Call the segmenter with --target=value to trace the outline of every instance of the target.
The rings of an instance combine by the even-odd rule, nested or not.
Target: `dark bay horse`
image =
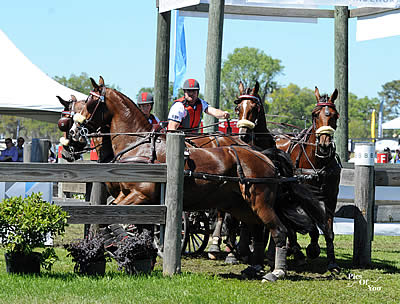
[[[289,153],[298,174],[307,174],[313,177],[306,182],[316,187],[317,195],[324,204],[326,211],[328,232],[324,234],[327,246],[327,250],[328,270],[339,273],[340,269],[336,263],[335,258],[333,241],[334,237],[333,230],[333,218],[336,207],[339,188],[341,165],[340,161],[335,151],[335,146],[333,140],[333,135],[337,125],[337,120],[339,116],[334,103],[339,92],[336,89],[331,96],[325,95],[321,96],[317,87],[315,89],[315,94],[317,101],[316,106],[312,112],[312,125],[308,129],[304,130],[296,137],[281,135],[276,138],[276,142],[277,148]],[[243,130],[239,131],[244,134],[253,134],[251,138],[265,137],[265,133],[270,133],[266,127],[266,119],[263,111],[259,104],[257,84],[255,88],[250,94],[250,96],[243,96],[237,100],[237,112],[239,116],[239,120],[250,121],[250,123],[242,124]],[[320,251],[318,243],[319,232],[316,226],[310,234],[311,238],[311,244],[306,248],[307,255],[311,258],[316,258]],[[297,242],[292,240],[293,246],[298,247]],[[241,85],[238,90],[242,93]]]
[[[211,208],[215,208],[229,212],[239,219],[250,224],[264,224],[270,230],[276,246],[275,268],[273,272],[266,275],[265,279],[272,281],[284,277],[286,268],[286,225],[295,226],[301,230],[310,231],[323,212],[317,200],[299,201],[281,201],[277,200],[281,179],[277,177],[276,168],[270,159],[263,154],[252,150],[246,147],[220,147],[218,148],[186,148],[189,155],[185,162],[185,169],[193,176],[186,176],[184,183],[184,210],[203,210]],[[110,125],[110,132],[121,134],[112,138],[112,147],[115,155],[120,157],[120,161],[165,162],[166,139],[164,134],[157,136],[152,140],[155,133],[151,132],[151,126],[137,106],[131,100],[121,93],[115,90],[104,86],[104,81],[101,77],[99,85],[91,78],[94,90],[88,98],[84,109],[73,117],[75,122],[70,132],[74,140],[79,140],[80,129],[87,128],[92,131],[103,125]],[[122,193],[125,191],[129,194],[117,204],[158,204],[160,194],[160,186],[153,183],[120,183]],[[240,178],[241,182],[233,182],[206,180],[196,177],[198,172],[201,176],[205,173],[228,177]],[[263,179],[263,183],[259,183],[249,178]],[[325,231],[324,223],[319,221],[318,225]]]

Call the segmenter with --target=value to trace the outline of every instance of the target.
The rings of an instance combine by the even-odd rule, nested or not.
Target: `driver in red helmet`
[[[153,95],[147,92],[144,92],[139,94],[137,101],[137,103],[140,109],[143,113],[144,115],[152,125],[158,125],[160,121],[155,115],[151,113],[154,102],[154,100]]]
[[[187,129],[192,129],[191,132],[198,132],[197,128],[200,126],[202,115],[203,112],[216,118],[221,119],[226,119],[230,117],[229,113],[211,106],[205,101],[198,97],[200,88],[198,81],[194,79],[187,79],[184,83],[182,88],[184,91],[184,96],[176,100],[170,109],[168,117],[168,130]]]

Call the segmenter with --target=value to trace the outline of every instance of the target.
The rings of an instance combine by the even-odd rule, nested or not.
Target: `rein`
[[[251,184],[280,184],[289,182],[294,183],[292,182],[297,182],[301,179],[295,176],[293,177],[275,177],[255,178],[237,177],[225,176],[200,172],[194,172],[190,170],[185,170],[183,174],[187,177],[193,177],[193,178],[206,180],[226,182],[232,182],[250,185]]]

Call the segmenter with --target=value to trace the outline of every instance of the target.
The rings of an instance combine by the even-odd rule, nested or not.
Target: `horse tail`
[[[289,227],[300,233],[305,234],[310,232],[316,225],[324,232],[327,230],[326,225],[326,215],[324,205],[321,204],[313,188],[308,185],[300,184],[296,182],[291,182],[289,183],[282,183],[278,196],[278,204],[275,205],[275,210],[283,223],[287,227]],[[274,148],[273,148],[262,151],[262,153],[271,159],[277,168],[281,176],[286,177],[293,177],[294,173],[294,167],[289,154],[281,150]]]

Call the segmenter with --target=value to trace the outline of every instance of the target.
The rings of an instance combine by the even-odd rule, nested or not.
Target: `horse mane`
[[[146,118],[143,113],[140,109],[129,97],[122,93],[114,89],[110,88],[107,89],[110,89],[117,97],[117,98],[121,100],[125,107],[129,108],[131,110],[131,114],[132,113],[138,114],[134,118],[142,121],[138,122],[146,129],[151,130],[152,126]]]

